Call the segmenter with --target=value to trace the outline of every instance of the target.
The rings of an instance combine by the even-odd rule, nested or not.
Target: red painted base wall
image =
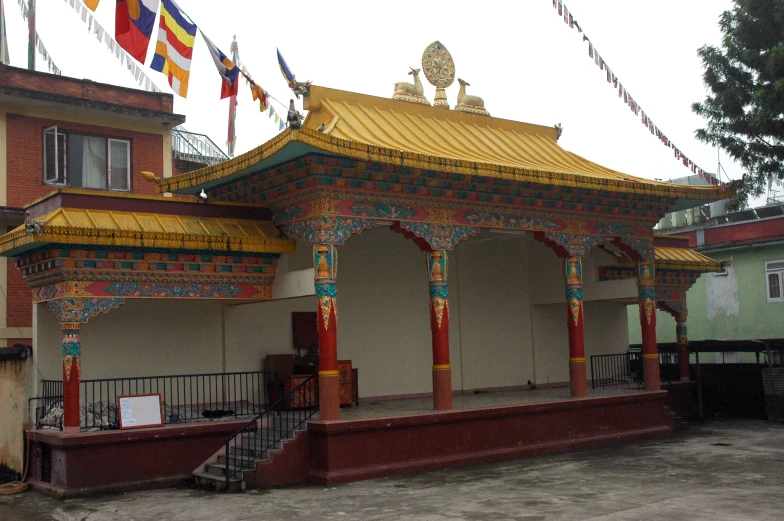
[[[186,477],[225,444],[226,438],[246,423],[245,421],[222,421],[181,426],[172,425],[148,429],[67,434],[56,431],[30,431],[31,469],[31,483],[34,489],[61,498],[77,497],[115,491],[123,491],[161,485],[167,481],[175,483]],[[50,451],[49,462],[45,456],[40,461],[41,451]]]
[[[597,398],[402,417],[384,418],[345,422],[313,422],[309,424],[311,464],[309,481],[324,484],[354,481],[456,466],[463,466],[535,455],[616,444],[670,434],[669,413],[665,406],[667,392],[651,392],[604,398]]]

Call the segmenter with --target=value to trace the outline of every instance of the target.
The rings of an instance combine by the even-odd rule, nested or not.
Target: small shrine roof
[[[654,263],[657,270],[682,270],[704,272],[722,272],[725,268],[725,263],[710,258],[687,247],[667,246],[656,245],[654,249],[655,258]],[[619,259],[619,266],[630,267],[634,266],[634,262],[627,258]]]
[[[28,221],[0,238],[0,256],[13,256],[51,244],[58,244],[89,246],[117,246],[150,249],[184,250],[208,252],[243,253],[292,253],[296,250],[294,241],[283,237],[282,233],[269,220],[259,220],[166,213],[137,212],[100,209],[59,207],[35,218],[28,216]]]
[[[349,158],[399,166],[555,185],[671,197],[680,201],[673,209],[685,208],[731,196],[734,192],[728,187],[678,185],[634,177],[599,165],[566,150],[558,145],[554,128],[320,87],[312,86],[305,102],[308,115],[301,129],[288,129],[263,145],[234,159],[179,176],[164,179],[148,177],[156,183],[159,191],[194,193],[311,153],[326,153]]]

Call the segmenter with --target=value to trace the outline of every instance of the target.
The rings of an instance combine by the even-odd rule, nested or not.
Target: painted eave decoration
[[[99,247],[118,246],[135,248],[244,253],[295,253],[295,241],[278,237],[278,229],[269,221],[217,218],[74,208],[59,208],[33,221],[27,223],[0,237],[0,256],[16,256],[49,244]]]
[[[158,192],[195,193],[312,153],[323,153],[358,160],[465,175],[505,179],[553,185],[667,197],[677,200],[671,211],[733,196],[734,192],[728,187],[679,185],[633,177],[601,166],[563,149],[556,143],[556,130],[552,128],[370,96],[313,86],[304,104],[309,113],[301,129],[288,129],[266,143],[234,159],[186,174],[168,178],[147,178],[156,184]]]

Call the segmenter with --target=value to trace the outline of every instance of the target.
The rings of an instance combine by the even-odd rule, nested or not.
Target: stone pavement
[[[539,457],[487,465],[355,483],[333,487],[302,486],[224,495],[185,488],[123,494],[99,498],[59,501],[31,492],[9,498],[0,497],[0,521],[130,521],[312,520],[331,519],[372,520],[482,520],[568,521],[573,520],[629,521],[633,520],[702,521],[781,521],[784,517],[784,426],[757,421],[723,420],[692,427],[668,438],[619,447]]]

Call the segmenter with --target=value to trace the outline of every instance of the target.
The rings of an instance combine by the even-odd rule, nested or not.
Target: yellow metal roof
[[[716,272],[723,271],[724,267],[723,263],[710,258],[700,253],[688,248],[669,247],[655,246],[655,265],[656,269],[664,269],[687,270],[705,272]],[[624,258],[618,262],[623,266],[633,266],[634,264],[629,258]]]
[[[566,186],[655,195],[698,201],[717,200],[731,196],[734,192],[726,187],[678,185],[639,178],[606,168],[565,150],[557,144],[555,128],[546,127],[320,87],[312,86],[304,106],[309,112],[301,130],[288,129],[260,147],[231,160],[186,174],[163,179],[147,177],[157,184],[159,192],[189,190],[203,185],[220,183],[222,179],[252,171],[293,143],[307,145],[299,152],[320,151],[360,160],[469,175],[475,175]]]
[[[233,219],[87,209],[59,208],[37,220],[41,225],[41,233],[27,233],[24,225],[0,237],[0,253],[14,252],[40,243],[178,249],[246,253],[292,253],[296,250],[294,241],[279,237],[280,232],[271,222],[263,221]]]

